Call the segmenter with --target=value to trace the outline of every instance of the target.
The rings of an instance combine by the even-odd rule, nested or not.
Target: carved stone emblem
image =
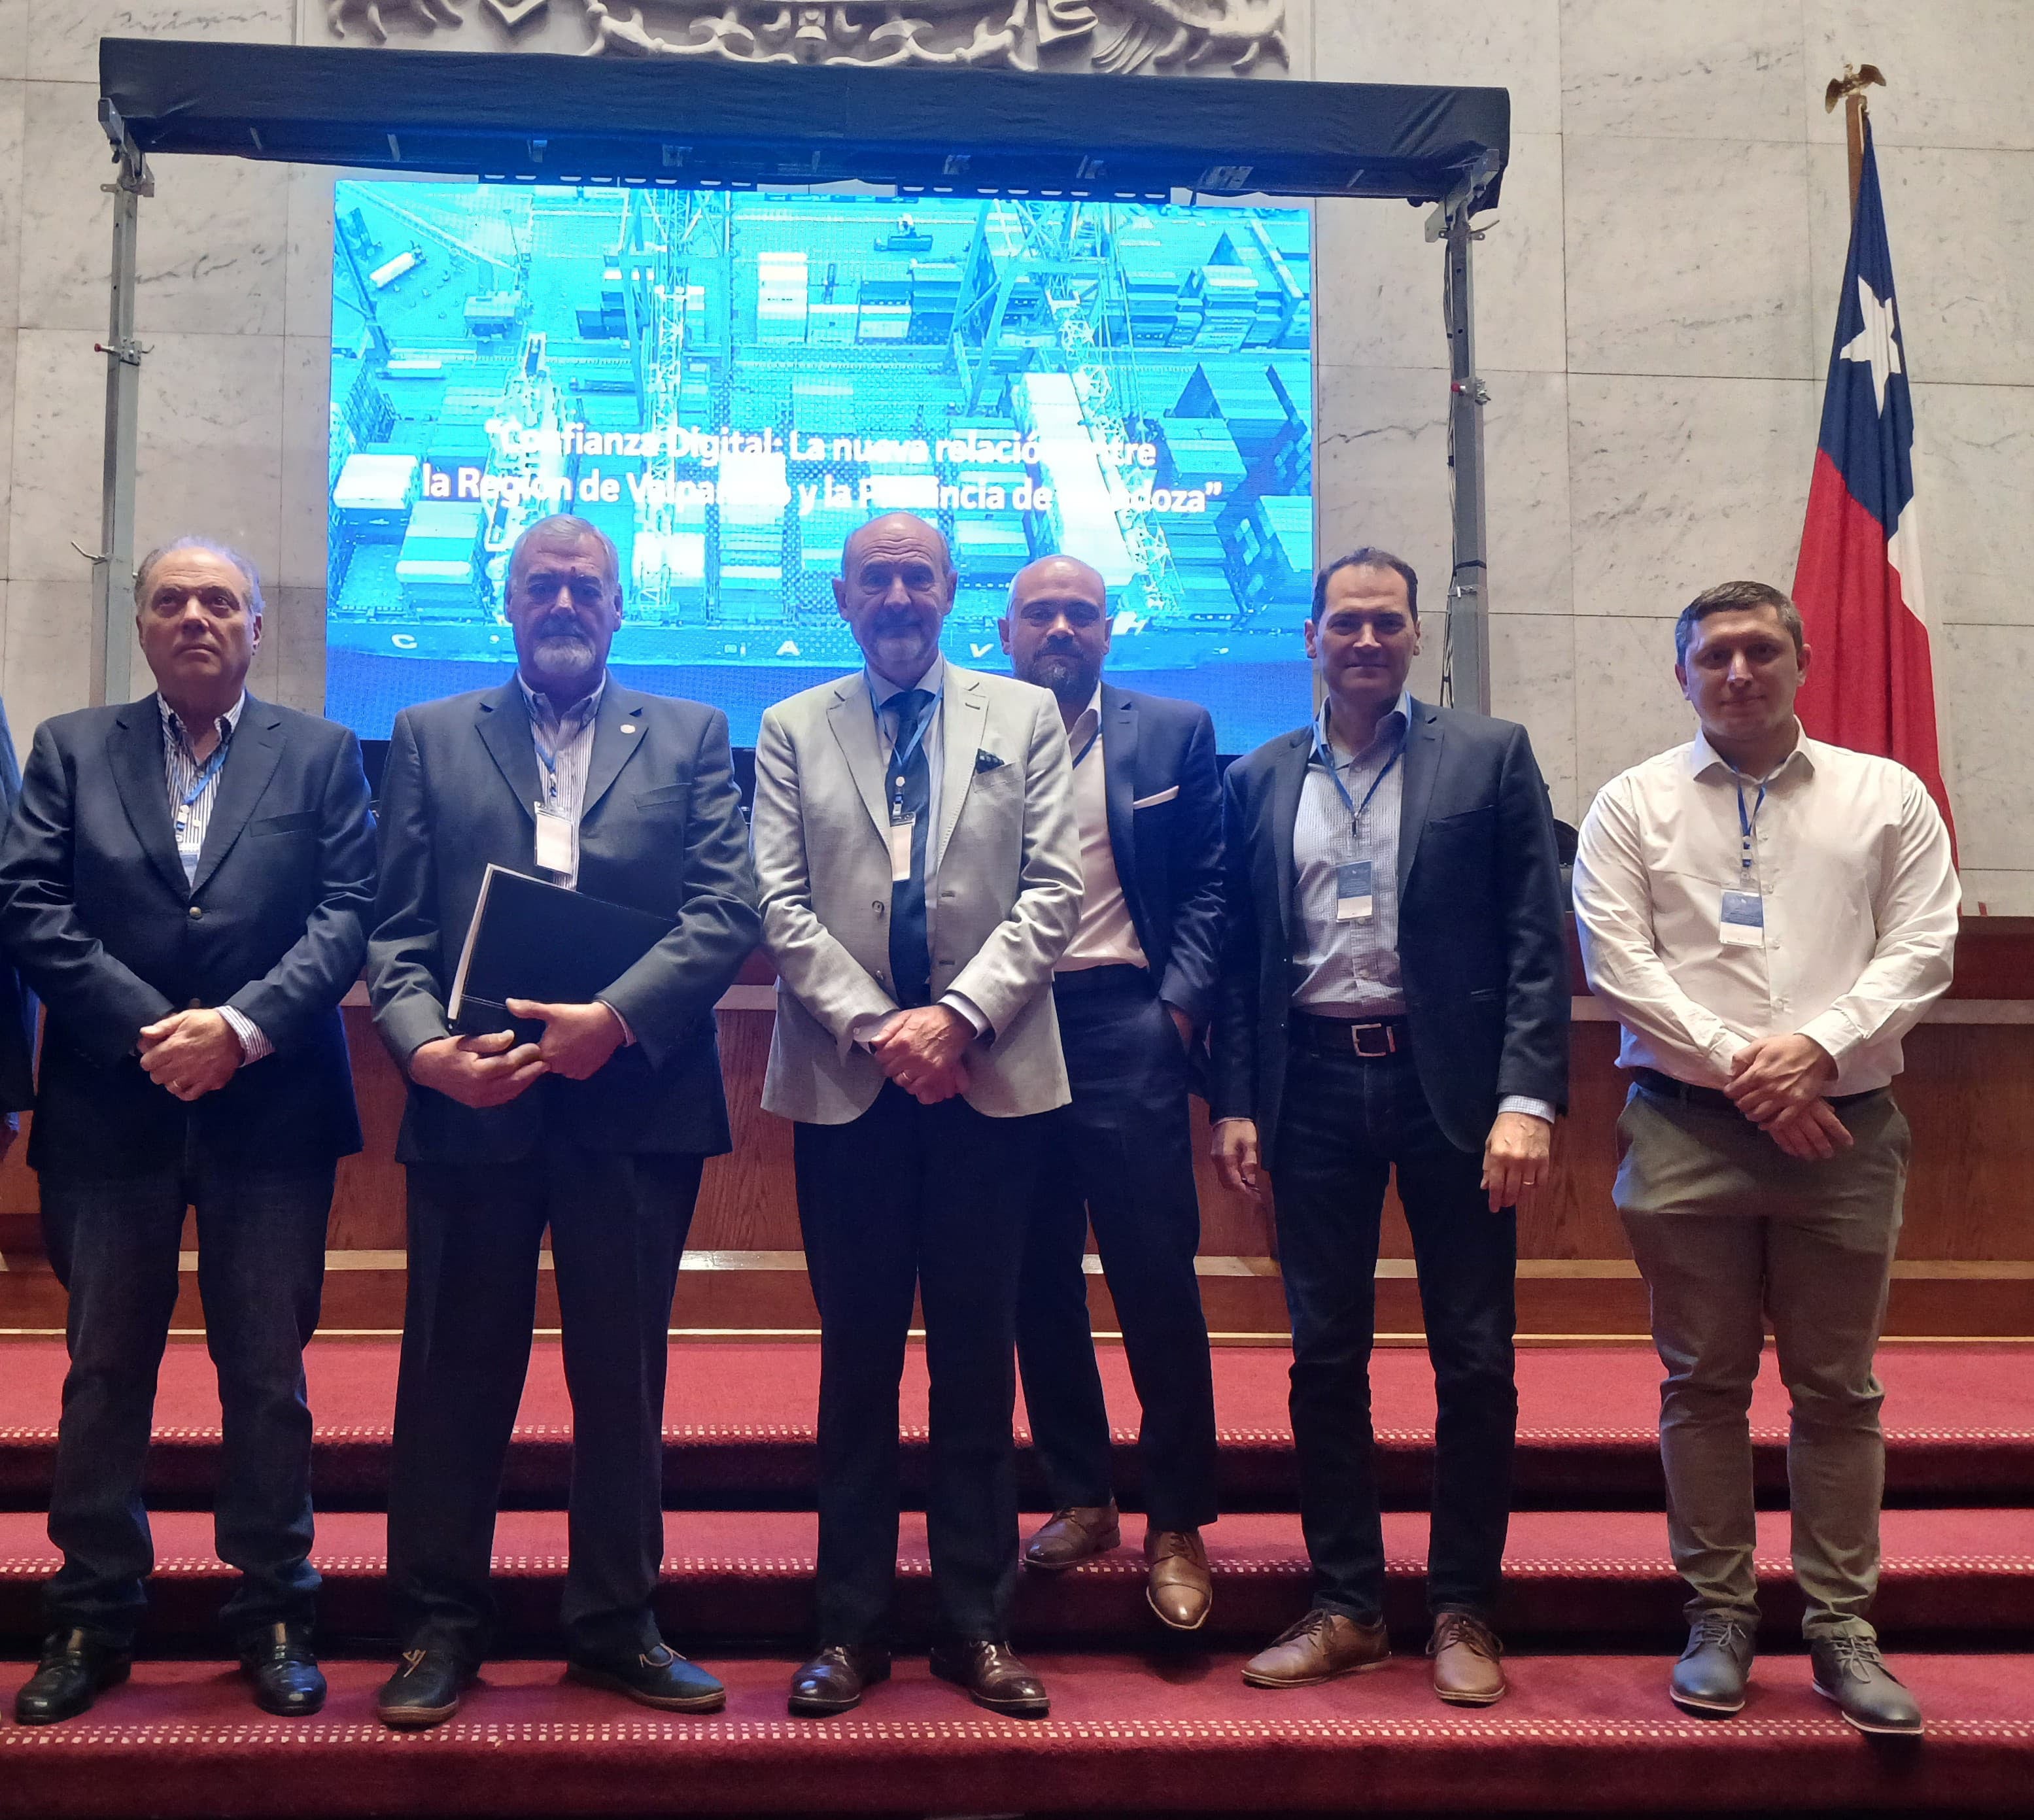
[[[550,39],[554,21],[576,14],[584,27],[584,54],[643,57],[686,57],[756,63],[850,64],[865,67],[963,65],[1122,73],[1227,69],[1238,73],[1285,64],[1285,0],[827,0],[802,4],[779,0],[480,0],[480,13],[503,38]],[[411,39],[464,23],[457,0],[325,0],[328,32],[341,39],[358,26],[377,42],[387,42],[392,21]]]

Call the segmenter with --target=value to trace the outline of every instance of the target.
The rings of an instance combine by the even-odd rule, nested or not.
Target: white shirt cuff
[[[989,1020],[966,996],[950,990],[940,999],[939,1004],[959,1013],[970,1024],[978,1038],[989,1035],[990,1031]]]
[[[636,1039],[625,1018],[618,1008],[604,999],[596,1000],[608,1008],[614,1017],[622,1032],[623,1047],[636,1046]]]
[[[1557,1120],[1556,1108],[1549,1102],[1528,1096],[1512,1094],[1501,1098],[1499,1110],[1499,1116],[1509,1113],[1518,1113],[1541,1120],[1551,1125]]]
[[[231,1007],[223,1006],[219,1008],[221,1016],[238,1039],[242,1050],[242,1066],[251,1064],[273,1054],[273,1045],[253,1020]]]

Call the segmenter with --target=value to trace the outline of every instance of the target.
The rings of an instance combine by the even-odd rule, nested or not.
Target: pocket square
[[[978,749],[976,755],[974,768],[977,775],[1003,767],[1007,761],[1000,756],[986,750]]]
[[[1176,784],[1163,790],[1142,798],[1134,799],[1131,806],[1133,810],[1159,805],[1176,799],[1180,793],[1180,786]]]

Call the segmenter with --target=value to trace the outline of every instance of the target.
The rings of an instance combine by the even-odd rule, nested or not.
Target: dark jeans
[[[1019,1305],[1019,1357],[1033,1440],[1055,1507],[1105,1505],[1113,1495],[1110,1428],[1090,1331],[1083,1259],[1090,1218],[1143,1413],[1139,1446],[1148,1523],[1160,1530],[1190,1529],[1215,1520],[1216,1428],[1209,1344],[1195,1266],[1200,1222],[1191,1149],[1187,1057],[1176,1028],[1144,971],[1111,968],[1100,989],[1064,991],[1055,995],[1072,1103],[1044,1116],[1043,1159],[1030,1212]]]
[[[65,1562],[45,1593],[52,1628],[84,1627],[128,1644],[147,1606],[143,1582],[155,1562],[142,1487],[158,1374],[178,1293],[179,1249],[187,1206],[197,1209],[199,1287],[222,1408],[221,1471],[214,1504],[216,1552],[242,1575],[223,1609],[223,1622],[235,1636],[275,1623],[310,1623],[320,1577],[308,1559],[313,1536],[310,1479],[312,1428],[301,1355],[318,1321],[334,1165],[271,1173],[198,1165],[134,1178],[87,1180],[46,1171],[40,1182],[43,1230],[54,1271],[69,1293],[69,1354],[47,1528]]]
[[[1274,1183],[1280,1259],[1294,1338],[1289,1407],[1298,1464],[1302,1525],[1315,1571],[1314,1604],[1368,1621],[1381,1612],[1385,1563],[1373,1455],[1368,1364],[1375,1334],[1375,1282],[1382,1203],[1394,1168],[1413,1239],[1438,1407],[1428,1580],[1428,1608],[1489,1616],[1497,1593],[1507,1526],[1517,1408],[1514,1364],[1515,1217],[1491,1213],[1480,1184],[1481,1157],[1455,1149],[1434,1122],[1409,1053],[1375,1061],[1295,1047],[1290,1054]]]
[[[509,1165],[408,1165],[409,1282],[396,1416],[388,1530],[389,1567],[398,1635],[405,1648],[437,1648],[478,1664],[490,1644],[497,1611],[488,1581],[503,1470],[527,1374],[535,1313],[540,1241],[549,1225],[574,1434],[569,1507],[569,1562],[561,1612],[572,1656],[632,1656],[661,1642],[650,1605],[662,1563],[662,1421],[671,1306],[704,1163],[698,1154],[627,1155],[589,1150],[548,1131],[536,1155]]]
[[[946,1630],[960,1639],[1005,1639],[1017,1569],[1017,1501],[1013,1437],[1015,1306],[1025,1225],[1041,1135],[1040,1118],[989,1118],[956,1098],[927,1107],[888,1082],[869,1110],[847,1124],[797,1124],[794,1139],[799,1210],[809,1268],[822,1323],[819,1449],[817,1623],[823,1644],[865,1644],[880,1640],[894,1587],[899,1505],[899,1389],[916,1289],[923,1305],[930,1387],[930,1478],[926,1518],[933,1581]]]

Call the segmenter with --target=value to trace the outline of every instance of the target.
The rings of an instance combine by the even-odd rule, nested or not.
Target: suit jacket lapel
[[[1287,949],[1290,951],[1296,920],[1295,831],[1297,812],[1312,749],[1312,728],[1291,734],[1274,773],[1271,810],[1273,839],[1280,919]]]
[[[930,857],[929,873],[939,867],[975,775],[975,763],[985,728],[987,706],[978,677],[948,664],[942,699],[944,766],[940,826],[936,846]]]
[[[482,696],[476,711],[476,730],[525,815],[534,822],[535,805],[540,794],[528,712],[516,680],[512,678],[507,685]]]
[[[190,892],[178,853],[168,805],[162,723],[156,696],[152,695],[122,707],[107,738],[107,759],[126,812],[143,848],[170,887],[182,899]]]
[[[888,839],[888,816],[883,787],[884,758],[878,737],[872,699],[864,673],[841,679],[828,711],[829,722],[869,815],[880,839]]]
[[[212,811],[190,891],[193,895],[205,885],[245,827],[277,768],[281,752],[281,717],[272,707],[248,696],[231,739],[228,756],[221,767]]]
[[[1134,803],[1140,720],[1135,705],[1112,685],[1104,684],[1101,693],[1101,759],[1104,767],[1106,818],[1113,858],[1134,925],[1148,954],[1151,948],[1137,886]]]
[[[1433,708],[1412,698],[1409,701],[1411,717],[1405,756],[1397,866],[1398,881],[1402,899],[1415,861],[1437,774],[1443,742],[1437,714]]]
[[[591,815],[640,744],[643,724],[640,696],[622,694],[610,677],[598,711],[580,814],[582,823]]]

